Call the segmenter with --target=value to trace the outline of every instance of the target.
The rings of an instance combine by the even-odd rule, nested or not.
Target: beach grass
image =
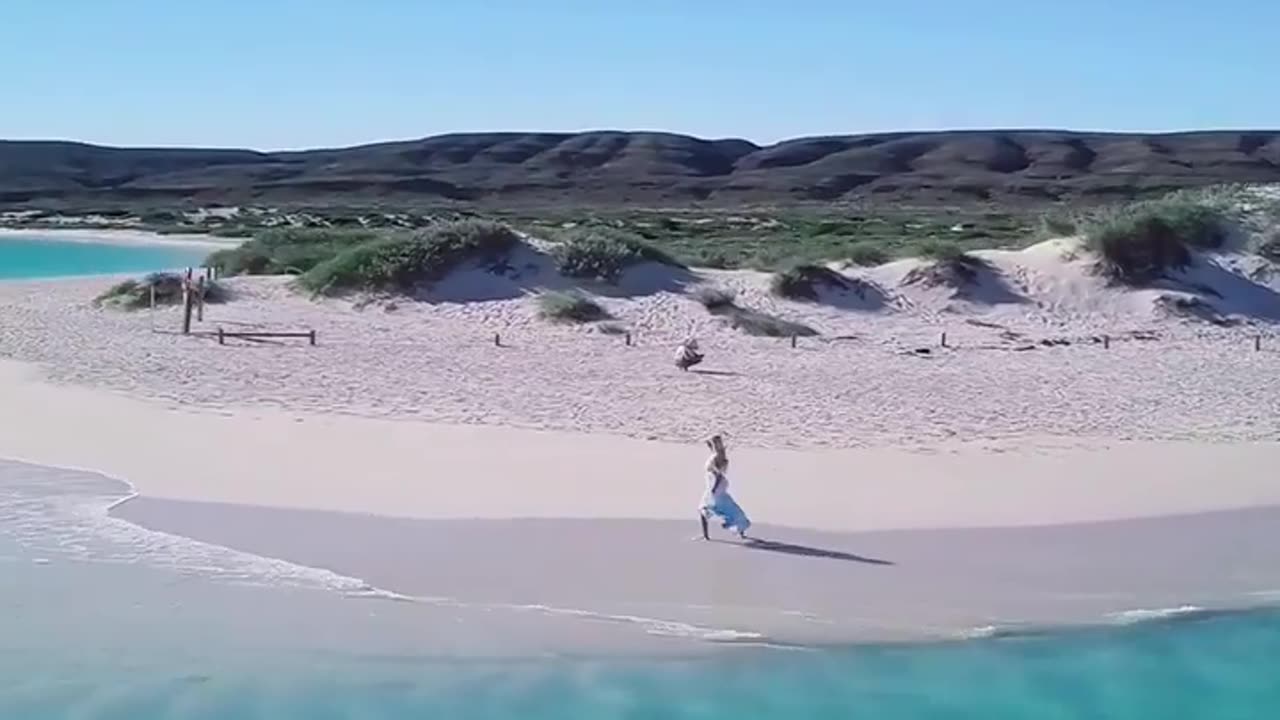
[[[839,290],[848,288],[851,284],[843,275],[825,266],[805,264],[796,266],[774,275],[771,281],[771,292],[780,297],[795,300],[817,301],[820,297],[822,288]]]
[[[126,310],[138,310],[150,307],[152,287],[155,291],[155,300],[157,305],[176,305],[182,303],[184,277],[177,273],[152,273],[139,280],[131,279],[125,280],[113,285],[94,299],[95,306]],[[229,299],[229,294],[225,287],[214,281],[204,284],[204,302],[214,304],[225,302]]]
[[[635,235],[607,227],[587,227],[574,229],[559,235],[553,254],[559,272],[566,277],[616,283],[626,269],[642,263],[651,262],[682,268],[682,264],[666,253],[646,243]]]
[[[410,292],[416,288],[442,279],[450,271],[468,261],[497,262],[508,254],[520,241],[520,237],[507,225],[488,221],[466,220],[439,224],[413,233],[384,236],[343,249],[313,267],[298,278],[299,286],[315,294],[338,294],[355,291],[378,292]]]
[[[1221,205],[1190,194],[1176,194],[1160,200],[1135,203],[1096,214],[1084,223],[1085,246],[1098,257],[1098,270],[1115,281],[1132,285],[1141,285],[1159,278],[1169,271],[1183,269],[1191,263],[1194,250],[1220,250],[1228,240],[1230,219]]]
[[[748,335],[763,337],[795,337],[812,336],[820,334],[814,329],[804,324],[752,309],[740,306],[735,302],[736,296],[732,291],[722,288],[706,287],[698,290],[694,295],[695,299],[706,308],[710,314],[723,318],[730,327]]]
[[[540,316],[548,320],[565,323],[586,323],[609,319],[611,315],[597,302],[578,292],[549,291],[540,294],[537,298],[537,302]]]

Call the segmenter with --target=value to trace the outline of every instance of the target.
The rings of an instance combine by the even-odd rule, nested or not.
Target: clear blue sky
[[[766,143],[791,136],[905,129],[1001,127],[1143,130],[1280,127],[1280,1],[1261,0],[547,0],[0,0],[1,138],[60,138],[112,144],[229,146],[275,149],[344,145],[462,131],[505,130],[660,129],[712,137],[735,136]]]

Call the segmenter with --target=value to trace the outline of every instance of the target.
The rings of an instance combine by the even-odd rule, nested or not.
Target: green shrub
[[[605,309],[593,300],[579,293],[571,292],[546,292],[538,295],[539,314],[545,319],[562,322],[584,323],[607,319],[611,317]]]
[[[920,242],[916,247],[916,251],[920,257],[932,260],[937,263],[941,263],[973,266],[983,264],[980,259],[972,255],[963,247],[956,243],[939,239],[927,239]]]
[[[624,232],[606,228],[593,227],[574,230],[563,235],[560,244],[552,251],[560,274],[567,277],[598,280],[613,283],[617,281],[628,267],[645,262],[654,262],[679,267],[680,263],[665,253],[646,244],[634,236]]]
[[[222,275],[263,275],[302,274],[331,259],[341,252],[386,236],[373,231],[314,228],[273,228],[257,231],[252,238],[238,247],[219,250],[209,256],[205,265],[216,267]]]
[[[824,266],[812,265],[799,265],[780,273],[775,274],[771,281],[771,290],[774,294],[788,299],[817,301],[820,297],[820,288],[847,289],[850,285],[847,279],[839,273]]]
[[[1183,269],[1191,263],[1193,250],[1214,250],[1223,247],[1228,237],[1228,220],[1225,210],[1217,204],[1199,201],[1187,196],[1175,196],[1167,199],[1132,204],[1097,215],[1089,220],[1085,228],[1086,246],[1098,256],[1099,268],[1112,279],[1130,284],[1144,284],[1160,277],[1169,270]]]
[[[1051,213],[1040,217],[1040,236],[1046,239],[1070,237],[1076,235],[1079,231],[1079,222],[1077,218],[1069,214],[1063,213]]]
[[[1259,244],[1257,250],[1258,254],[1274,262],[1280,262],[1280,229],[1271,231]]]
[[[182,302],[183,275],[175,273],[153,273],[140,280],[129,279],[116,284],[95,298],[94,305],[101,307],[108,307],[125,310],[135,310],[149,308],[151,299],[151,290],[154,286],[157,305],[176,305]],[[204,302],[210,304],[226,302],[230,296],[224,287],[216,282],[207,282],[204,288]]]
[[[729,321],[731,327],[749,335],[778,338],[815,336],[819,333],[809,326],[748,308],[735,307],[733,310],[725,314]]]
[[[871,242],[859,242],[851,245],[846,249],[847,260],[854,265],[869,267],[881,265],[890,261],[891,256],[885,249]]]
[[[695,299],[707,309],[710,311],[714,311],[734,306],[736,295],[732,290],[714,287],[701,287],[694,294]]]
[[[438,281],[459,265],[469,260],[497,263],[519,243],[519,236],[506,225],[482,221],[465,220],[438,224],[411,235],[398,235],[383,237],[348,248],[315,266],[298,279],[300,286],[312,292],[325,294],[353,291],[391,291],[408,292],[421,285]]]

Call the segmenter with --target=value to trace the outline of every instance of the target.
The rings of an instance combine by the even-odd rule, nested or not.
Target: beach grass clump
[[[942,285],[958,288],[972,283],[977,279],[979,271],[989,266],[986,261],[974,255],[961,245],[950,241],[937,239],[929,239],[919,243],[915,248],[918,256],[929,261],[926,265],[911,270],[904,279],[906,284],[921,283],[930,286]]]
[[[771,280],[771,291],[777,296],[794,300],[819,301],[822,289],[840,290],[849,289],[850,282],[840,273],[821,265],[798,265],[779,273],[775,274]]]
[[[734,307],[737,293],[729,289],[718,287],[700,287],[694,294],[694,299],[702,305],[709,311],[713,312]]]
[[[666,253],[644,242],[630,233],[603,227],[589,227],[572,230],[563,235],[560,242],[552,252],[559,272],[566,277],[616,283],[627,268],[643,263],[650,262],[679,267],[684,266]]]
[[[468,261],[496,263],[509,254],[520,242],[519,234],[504,224],[477,220],[463,220],[436,224],[413,234],[396,234],[385,236],[347,248],[312,268],[298,278],[298,286],[317,294],[339,294],[347,292],[408,292],[441,279],[454,269]]]
[[[126,310],[138,310],[150,307],[152,288],[155,288],[155,299],[157,306],[182,304],[183,298],[183,288],[184,276],[177,273],[151,273],[140,280],[128,279],[114,285],[94,299],[95,306]],[[204,283],[204,303],[216,304],[225,302],[230,298],[226,288],[215,281]]]
[[[735,296],[731,291],[717,288],[705,288],[696,293],[696,298],[712,315],[720,317],[732,328],[753,336],[785,338],[814,336],[819,333],[809,326],[756,310],[736,305]]]
[[[1221,205],[1197,199],[1193,196],[1178,195],[1160,200],[1130,204],[1095,216],[1087,222],[1084,231],[1086,247],[1097,255],[1099,271],[1114,280],[1133,285],[1145,284],[1161,277],[1168,271],[1182,269],[1191,264],[1194,250],[1216,250],[1224,247],[1229,235],[1229,221]]]
[[[583,294],[576,292],[549,291],[540,294],[537,299],[539,314],[542,318],[556,322],[567,323],[586,323],[609,319],[611,315],[597,302]]]
[[[374,231],[345,229],[291,227],[262,229],[255,232],[252,238],[237,247],[218,250],[209,256],[205,264],[217,268],[222,275],[263,275],[302,274],[346,250],[385,237]]]
[[[872,267],[882,265],[889,262],[892,258],[889,252],[882,246],[867,240],[849,245],[846,251],[846,260],[853,265],[865,267]]]
[[[1267,259],[1273,262],[1280,263],[1280,229],[1276,229],[1267,234],[1259,243],[1257,247],[1258,254]]]

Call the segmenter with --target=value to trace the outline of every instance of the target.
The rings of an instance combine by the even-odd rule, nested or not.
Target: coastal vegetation
[[[156,305],[177,305],[183,302],[183,275],[176,273],[152,273],[139,280],[127,279],[112,286],[94,299],[95,306],[126,310],[137,310],[150,307],[153,289]],[[228,298],[228,293],[224,287],[215,281],[204,284],[204,302],[213,304],[225,302]]]
[[[540,316],[549,320],[566,323],[586,323],[609,319],[610,315],[603,307],[589,297],[577,292],[548,291],[536,297]]]

